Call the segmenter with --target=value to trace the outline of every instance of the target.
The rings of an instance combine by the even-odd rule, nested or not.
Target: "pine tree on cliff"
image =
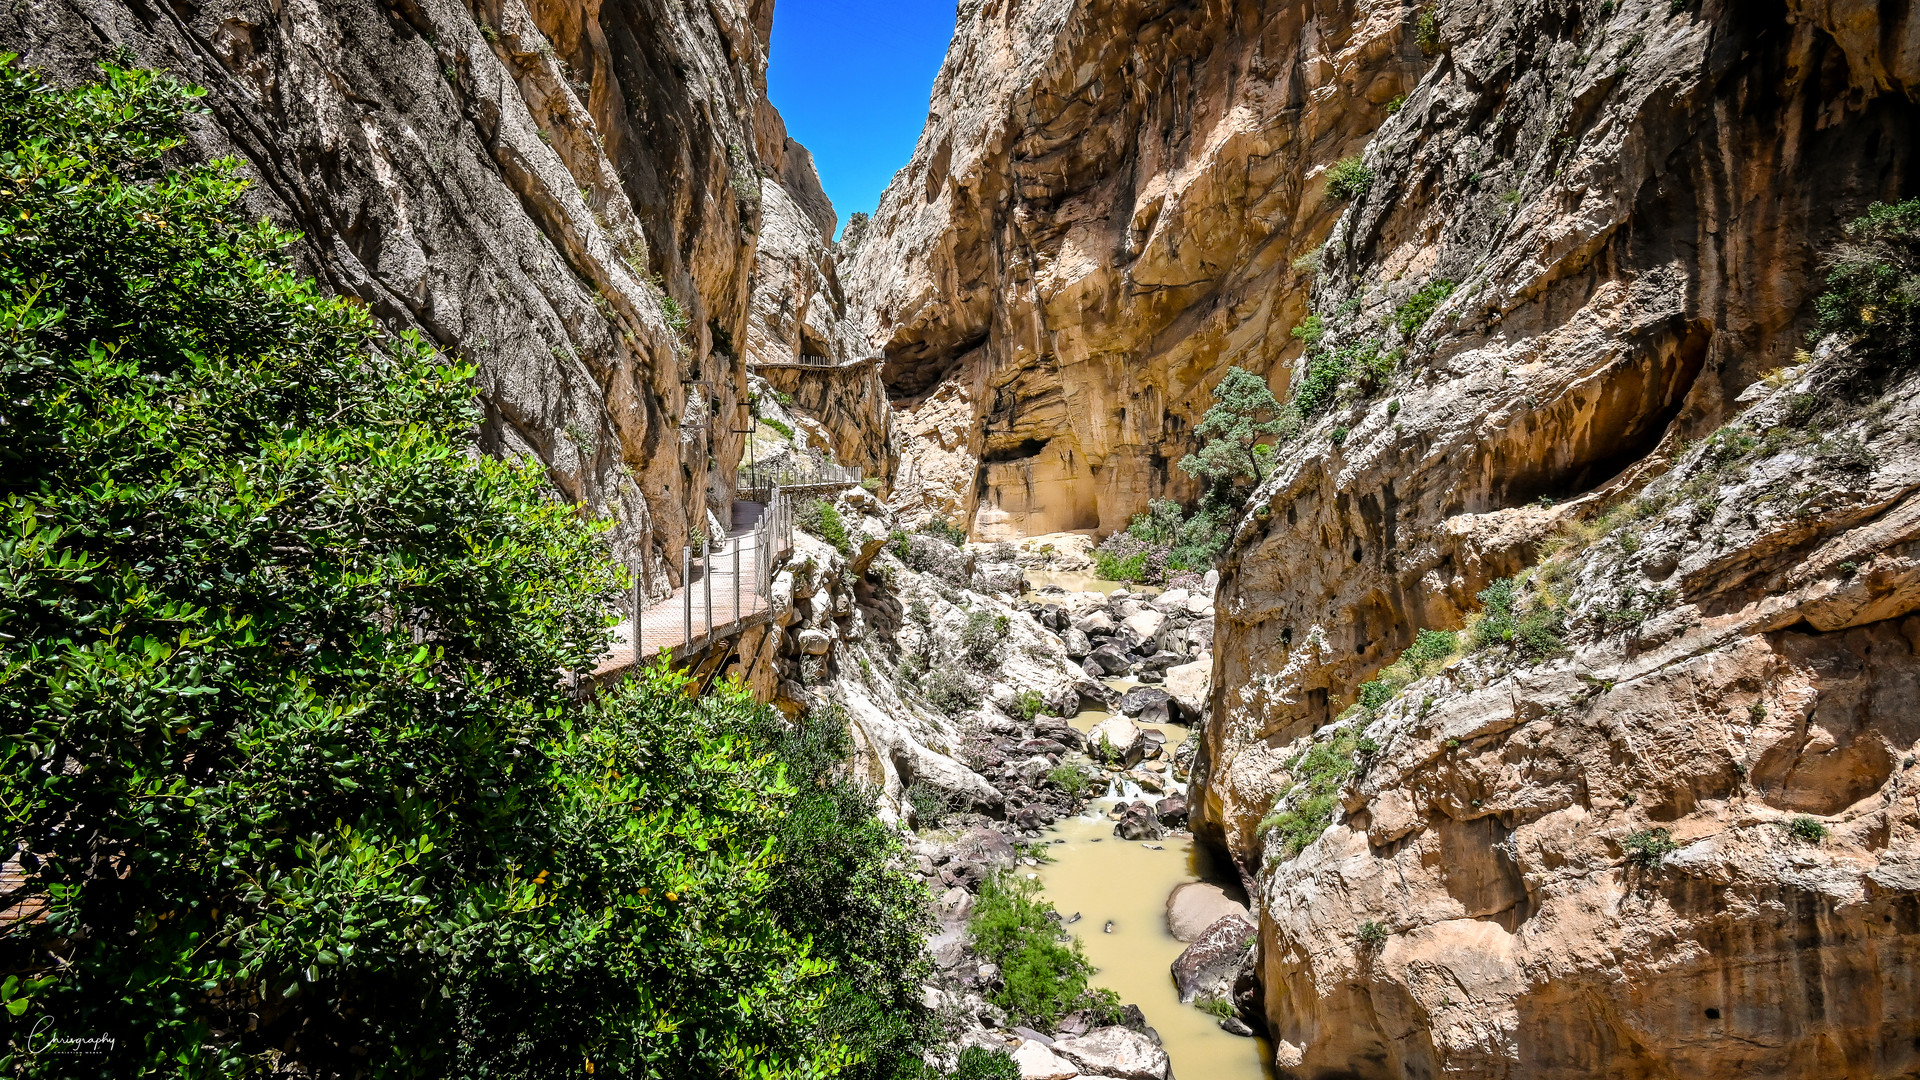
[[[1180,469],[1212,486],[1229,485],[1249,479],[1257,486],[1271,469],[1272,441],[1281,441],[1298,432],[1299,420],[1291,408],[1279,402],[1261,377],[1238,367],[1231,367],[1212,392],[1215,401],[1194,432],[1205,441],[1199,453],[1187,455],[1177,464]]]

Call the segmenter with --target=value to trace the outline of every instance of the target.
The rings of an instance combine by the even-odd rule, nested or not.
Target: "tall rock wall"
[[[1313,404],[1240,519],[1223,568],[1212,707],[1196,775],[1195,830],[1230,853],[1256,899],[1265,1008],[1283,1076],[1912,1076],[1920,1067],[1911,973],[1920,945],[1915,713],[1917,484],[1912,372],[1860,378],[1844,349],[1805,354],[1825,253],[1870,204],[1920,194],[1920,24],[1907,4],[1796,0],[1271,1],[1233,6],[1041,1],[964,4],[921,141],[844,275],[862,339],[884,350],[902,443],[901,492],[985,535],[1118,526],[1157,493],[1192,494],[1176,469],[1213,384],[1230,364],[1263,374],[1279,396]],[[1427,659],[1393,665],[1422,628],[1452,632]],[[1309,373],[1296,327],[1316,327],[1323,368]],[[1510,587],[1513,625],[1477,625]]]
[[[794,190],[829,234],[833,219],[804,150],[791,142],[763,93],[771,3],[689,6],[650,0],[306,0],[149,4],[131,0],[27,0],[0,8],[0,36],[30,64],[66,81],[88,78],[100,59],[161,68],[210,91],[192,137],[195,154],[242,158],[259,213],[301,232],[304,267],[341,293],[361,297],[392,330],[412,329],[479,366],[484,449],[538,458],[564,496],[616,521],[615,554],[627,562],[645,556],[654,590],[670,589],[680,544],[711,508],[725,521],[740,450],[752,280],[767,202],[786,208]]]

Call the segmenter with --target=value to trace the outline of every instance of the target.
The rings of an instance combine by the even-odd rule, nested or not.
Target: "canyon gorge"
[[[208,90],[183,155],[241,161],[249,213],[301,234],[291,259],[330,290],[477,368],[480,453],[536,462],[561,501],[611,525],[607,558],[639,573],[643,600],[683,587],[681,550],[726,535],[746,462],[833,462],[863,469],[771,578],[768,621],[741,635],[724,667],[785,715],[844,719],[852,760],[936,901],[928,1005],[949,1024],[942,1069],[967,1045],[1011,1050],[1023,1077],[1205,1078],[1139,1016],[1031,1031],[984,1001],[996,972],[967,946],[966,924],[991,873],[1051,875],[1038,845],[1135,844],[1192,845],[1218,903],[1178,938],[1178,1000],[1211,999],[1263,1074],[1297,1079],[1920,1077],[1920,366],[1911,337],[1872,353],[1873,332],[1920,305],[1920,17],[1902,0],[961,0],[918,145],[871,215],[846,228],[766,93],[772,0],[23,0],[0,8],[0,39],[55,80],[85,80],[101,61],[161,69]],[[1245,483],[1232,489],[1213,571],[1110,594],[1091,552],[1156,503],[1224,497],[1181,466],[1231,369],[1262,379],[1279,407]],[[1880,244],[1908,307],[1863,312],[1825,301],[1846,244]]]

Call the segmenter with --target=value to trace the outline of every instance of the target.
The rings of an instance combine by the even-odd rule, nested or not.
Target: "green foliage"
[[[1047,775],[1047,780],[1072,798],[1077,799],[1088,789],[1092,782],[1088,775],[1077,766],[1070,764],[1061,764],[1050,770]]]
[[[1870,375],[1891,370],[1910,370],[1920,363],[1920,198],[1894,204],[1874,204],[1866,215],[1846,225],[1846,238],[1827,259],[1827,290],[1816,300],[1819,333],[1839,333],[1851,341],[1857,371]]]
[[[1269,864],[1274,864],[1297,855],[1321,835],[1331,823],[1337,804],[1337,791],[1357,769],[1356,754],[1359,739],[1352,730],[1341,730],[1332,739],[1316,743],[1286,766],[1294,781],[1276,799],[1276,810],[1259,823],[1258,832],[1266,837]]]
[[[1298,429],[1298,421],[1273,395],[1262,377],[1233,366],[1211,392],[1214,402],[1193,432],[1203,441],[1200,451],[1182,458],[1177,467],[1211,486],[1249,481],[1257,485],[1266,475],[1271,451],[1260,452],[1272,440],[1290,438]]]
[[[904,794],[907,805],[918,829],[937,828],[951,810],[946,793],[923,779],[910,784]]]
[[[1093,551],[1097,575],[1108,580],[1161,584],[1172,574],[1200,574],[1210,569],[1229,539],[1236,502],[1231,494],[1216,488],[1189,516],[1176,502],[1162,499],[1151,502],[1147,511],[1134,515],[1127,529],[1110,537]]]
[[[1418,11],[1415,22],[1415,41],[1424,54],[1431,56],[1438,53],[1442,47],[1439,28],[1438,16],[1435,8],[1430,5]]]
[[[1086,1006],[1094,996],[1087,983],[1095,969],[1087,962],[1077,941],[1061,941],[1057,916],[1051,903],[1041,899],[1039,882],[1002,873],[983,883],[967,928],[978,956],[1000,967],[1002,984],[988,999],[1007,1012],[1011,1022],[1046,1029],[1055,1025],[1064,1014]]]
[[[1375,179],[1375,172],[1365,165],[1358,155],[1338,161],[1328,169],[1326,191],[1330,198],[1344,202],[1359,199],[1369,191]]]
[[[1233,1004],[1228,998],[1214,994],[1205,994],[1195,999],[1195,1006],[1204,1012],[1218,1019],[1224,1020],[1234,1015],[1235,1011]]]
[[[794,520],[801,528],[825,541],[843,554],[851,554],[851,545],[842,516],[831,501],[815,498],[806,501],[797,508]]]
[[[1477,595],[1484,609],[1481,619],[1473,626],[1473,642],[1477,649],[1509,644],[1522,657],[1531,662],[1539,662],[1564,652],[1565,617],[1549,596],[1538,593],[1530,594],[1522,592],[1523,578],[1498,579]]]
[[[1356,936],[1361,945],[1368,950],[1376,949],[1385,943],[1389,935],[1385,926],[1377,921],[1368,921],[1361,924],[1357,930]]]
[[[980,688],[966,673],[948,665],[939,665],[928,670],[921,681],[922,695],[932,707],[951,718],[957,718],[979,707],[983,696]]]
[[[1018,1065],[1007,1052],[974,1045],[963,1049],[959,1055],[955,1070],[949,1074],[950,1080],[1020,1080],[1021,1073]]]
[[[1793,839],[1802,843],[1817,844],[1829,835],[1829,829],[1817,819],[1804,815],[1797,815],[1785,827],[1788,835]]]
[[[967,541],[966,529],[950,524],[942,519],[932,519],[918,530],[922,533],[944,541],[957,547],[963,547]]]
[[[1446,279],[1437,279],[1424,286],[1396,308],[1390,322],[1405,337],[1410,338],[1427,322],[1442,303],[1456,291],[1455,283]]]
[[[882,485],[881,477],[865,477],[861,482],[862,489],[871,493],[879,491]]]
[[[778,419],[769,417],[762,417],[760,422],[777,432],[783,438],[789,441],[793,440],[795,436],[795,429],[790,425]]]
[[[105,67],[103,84],[58,91],[0,64],[0,293],[6,435],[0,454],[0,712],[9,718],[0,783],[10,846],[30,858],[29,897],[50,900],[46,921],[10,933],[11,1011],[52,1038],[112,1036],[114,1055],[13,1060],[17,1075],[234,1076],[278,1069],[314,1074],[543,1076],[585,1060],[611,1075],[834,1075],[864,1052],[875,1069],[918,1055],[917,968],[925,900],[867,806],[847,801],[827,836],[797,822],[808,802],[762,708],[736,687],[695,699],[683,679],[658,669],[586,706],[573,704],[556,672],[584,669],[605,645],[604,595],[619,588],[594,528],[552,497],[537,468],[472,455],[474,374],[411,337],[383,338],[364,305],[328,297],[289,271],[288,236],[244,219],[236,163],[164,167],[198,93],[155,74]],[[839,846],[839,860],[805,847],[804,836]]]
[[[1014,717],[1024,723],[1030,721],[1045,710],[1046,706],[1044,699],[1038,691],[1026,690],[1018,695],[1013,711]]]
[[[1653,828],[1635,831],[1627,836],[1622,842],[1630,861],[1645,867],[1654,868],[1660,865],[1665,856],[1679,848],[1666,828]]]
[[[1458,650],[1458,636],[1453,632],[1422,629],[1417,633],[1415,642],[1392,664],[1382,670],[1375,678],[1360,687],[1360,704],[1369,711],[1376,710],[1390,701],[1408,684],[1432,674]]]
[[[961,644],[967,661],[979,670],[991,672],[999,670],[1010,624],[1007,617],[984,609],[970,611],[961,629]]]

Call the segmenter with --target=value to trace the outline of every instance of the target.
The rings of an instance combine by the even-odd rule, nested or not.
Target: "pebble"
[[[1103,932],[1108,934],[1112,934],[1115,928],[1115,924],[1112,920],[1108,920],[1104,925]]]

